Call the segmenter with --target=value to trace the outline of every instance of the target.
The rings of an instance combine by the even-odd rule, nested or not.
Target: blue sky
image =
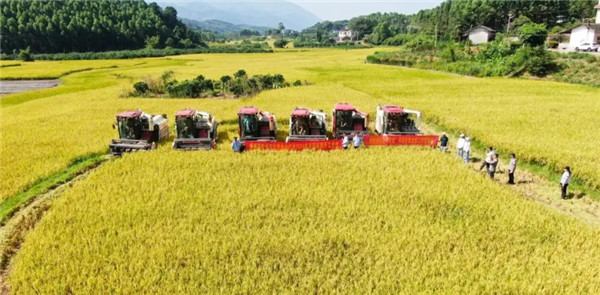
[[[334,20],[349,19],[356,16],[368,14],[375,12],[395,12],[407,14],[415,13],[422,9],[426,9],[435,7],[441,3],[441,0],[363,0],[352,1],[332,0],[287,0],[311,12],[323,20]]]

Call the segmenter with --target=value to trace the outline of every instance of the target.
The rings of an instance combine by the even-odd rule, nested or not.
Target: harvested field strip
[[[22,192],[2,200],[0,204],[0,224],[4,224],[15,212],[31,201],[37,196],[46,192],[62,184],[71,180],[78,175],[82,174],[86,171],[95,167],[107,159],[106,155],[100,154],[94,154],[89,156],[76,159],[65,169],[37,181],[29,188]]]

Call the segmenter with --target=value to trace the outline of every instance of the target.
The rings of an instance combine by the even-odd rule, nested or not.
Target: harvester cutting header
[[[275,141],[276,139],[277,124],[274,115],[265,111],[259,111],[258,108],[251,106],[241,107],[238,113],[239,134],[241,142],[248,141]]]
[[[296,107],[292,112],[290,118],[290,130],[289,135],[285,142],[300,141],[327,140],[327,135],[326,114],[322,111],[311,110],[301,107]]]
[[[125,111],[116,115],[116,121],[113,125],[113,128],[118,128],[119,135],[119,139],[113,139],[109,145],[111,154],[116,155],[120,155],[124,152],[129,152],[141,150],[149,150],[155,147],[157,142],[166,139],[169,135],[169,129],[166,115],[155,115],[147,114],[138,109],[133,111]]]
[[[368,134],[368,114],[357,110],[352,104],[346,103],[337,103],[334,107],[332,115],[332,130],[334,138],[338,139],[343,137],[345,133],[351,138],[356,132],[364,135]]]
[[[189,109],[184,109],[177,112],[175,116],[176,126],[176,139],[174,140],[173,147],[180,150],[191,150],[204,149],[208,150],[214,148],[216,143],[218,122],[210,113]]]

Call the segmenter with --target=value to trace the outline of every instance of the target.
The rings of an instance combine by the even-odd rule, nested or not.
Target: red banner
[[[438,144],[439,137],[435,135],[385,135],[381,136],[377,135],[368,135],[364,137],[364,142],[365,146],[383,146],[406,145],[435,146]]]
[[[316,141],[310,141],[288,142],[276,142],[254,141],[245,141],[245,150],[292,150],[296,151],[303,150],[330,150],[341,149],[341,140],[320,140]]]

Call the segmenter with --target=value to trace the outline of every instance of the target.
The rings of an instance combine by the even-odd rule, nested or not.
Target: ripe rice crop
[[[600,290],[600,242],[598,230],[521,198],[471,171],[457,161],[431,149],[403,148],[372,148],[357,151],[309,152],[255,152],[238,155],[228,151],[184,152],[162,149],[154,152],[130,154],[107,164],[63,195],[23,245],[10,277],[13,293],[71,293],[82,294],[115,293],[133,294],[278,293],[408,294],[423,293],[500,293],[597,294]]]

